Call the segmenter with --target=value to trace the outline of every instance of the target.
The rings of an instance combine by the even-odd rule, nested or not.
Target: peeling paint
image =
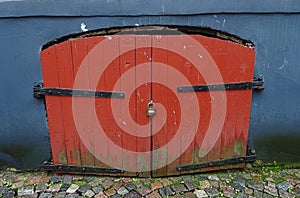
[[[281,70],[288,65],[289,62],[284,58],[283,63],[278,69]]]

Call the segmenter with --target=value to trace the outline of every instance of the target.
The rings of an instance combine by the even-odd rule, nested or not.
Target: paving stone
[[[162,183],[158,181],[156,181],[152,183],[151,186],[151,191],[154,191],[163,187]]]
[[[244,187],[238,183],[234,183],[233,185],[232,183],[232,187],[237,191],[240,192],[244,192],[245,187]]]
[[[300,187],[296,187],[293,191],[296,196],[300,196]]]
[[[137,188],[139,188],[143,186],[145,186],[140,182],[136,182],[135,184]]]
[[[32,186],[25,186],[27,187],[23,187],[19,188],[17,192],[18,192],[18,196],[22,196],[33,195],[34,193],[34,187]]]
[[[48,186],[50,187],[46,190],[48,192],[55,193],[59,191],[61,187],[62,184],[56,184],[52,186]]]
[[[273,198],[275,197],[271,195],[266,193],[263,193],[263,198]]]
[[[276,184],[277,189],[281,190],[286,191],[291,188],[292,188],[292,185],[288,182],[284,181],[286,182],[282,182],[277,185]]]
[[[268,186],[273,187],[271,188],[276,188],[276,184],[272,182],[268,182]]]
[[[130,182],[132,179],[130,178],[124,177],[126,178],[120,178],[121,181],[126,184]]]
[[[298,184],[300,184],[300,179],[292,178],[288,178],[286,179],[291,185],[296,186]]]
[[[73,177],[69,175],[65,175],[63,178],[63,183],[66,184],[71,184],[73,179]]]
[[[103,193],[105,192],[100,192],[93,197],[98,198],[107,198],[107,196]]]
[[[182,181],[182,177],[172,177],[172,179],[174,182],[178,182]]]
[[[159,190],[159,194],[163,197],[169,196],[173,196],[175,193],[171,188],[167,186],[168,187],[164,187],[160,189]]]
[[[284,198],[295,198],[296,196],[296,195],[289,193],[286,191],[280,189],[279,192],[279,197]]]
[[[272,182],[274,182],[274,179],[270,177],[269,177],[265,179],[265,181]]]
[[[239,193],[237,197],[238,198],[248,198],[248,196],[242,193]]]
[[[73,177],[73,181],[77,181],[82,180],[85,178],[81,175],[74,175]]]
[[[117,192],[118,194],[122,196],[130,192],[123,186],[119,188]]]
[[[211,175],[207,177],[209,180],[214,181],[219,181],[220,180],[218,176],[214,175]]]
[[[54,198],[63,198],[67,195],[66,192],[58,192],[60,193],[56,193],[54,196]]]
[[[198,181],[199,179],[200,181],[207,180],[208,179],[206,175],[198,175],[197,179],[198,177]]]
[[[44,193],[44,192],[40,194],[39,198],[52,198],[53,197],[52,193]]]
[[[121,195],[117,194],[113,194],[115,195],[110,196],[110,198],[121,198]]]
[[[87,184],[83,184],[85,185],[80,186],[78,190],[77,189],[78,192],[83,194],[87,192],[87,191],[91,189],[91,187]]]
[[[117,193],[116,192],[115,190],[111,188],[111,189],[106,190],[104,193],[108,196],[110,197],[111,196]]]
[[[264,187],[262,184],[254,182],[250,182],[247,186],[252,189],[260,191],[263,191]]]
[[[182,177],[184,181],[192,181],[193,179],[194,178],[190,175],[185,175]]]
[[[64,192],[67,191],[68,187],[69,189],[69,184],[67,184],[63,183],[61,186],[60,191]]]
[[[164,179],[161,180],[161,183],[164,185],[162,186],[167,186],[171,184],[172,182],[169,180],[164,178]]]
[[[52,176],[50,179],[50,181],[54,183],[58,183],[62,182],[62,178],[59,176]]]
[[[173,191],[177,193],[182,192],[187,192],[188,191],[184,184],[177,184],[175,185],[174,185],[171,187]]]
[[[117,182],[119,183],[115,183],[113,187],[117,192],[119,188],[124,185],[122,182]]]
[[[278,196],[278,192],[276,188],[276,187],[268,185],[267,184],[264,188],[264,192],[273,196]]]
[[[5,186],[0,187],[0,194],[3,194],[9,191],[8,187],[4,185]]]
[[[89,190],[85,192],[84,195],[85,196],[90,198],[94,196],[96,194],[91,190]]]
[[[185,198],[196,198],[196,195],[194,193],[190,192],[187,192],[183,194],[182,197]]]
[[[251,189],[247,187],[245,187],[245,192],[244,190],[245,194],[250,195],[254,194],[253,193],[253,189]]]
[[[76,192],[79,188],[80,187],[76,184],[72,184],[67,190],[66,192],[69,194],[71,194],[76,193]]]
[[[6,176],[5,179],[6,182],[13,183],[14,181],[14,177],[10,175],[8,176]]]
[[[145,197],[147,198],[161,198],[160,194],[156,191],[154,191],[152,192]]]
[[[13,198],[15,193],[13,192],[15,191],[10,190],[6,192],[2,195],[2,198]]]
[[[242,177],[247,180],[251,180],[252,179],[251,175],[247,173],[248,174],[243,174],[243,176]]]
[[[40,182],[49,183],[50,181],[50,177],[48,176],[42,176]]]
[[[231,178],[229,174],[225,175],[220,175],[219,178],[222,182],[223,181],[227,182],[227,183],[231,181]]]
[[[223,188],[227,186],[227,183],[224,181],[223,181],[219,183],[219,187],[222,188]]]
[[[217,181],[211,181],[210,184],[212,188],[219,188],[219,182]]]
[[[103,188],[99,186],[97,187],[92,188],[92,190],[93,190],[95,194],[97,194],[101,192],[103,192]]]
[[[17,189],[23,186],[24,182],[22,181],[18,181],[20,182],[13,183],[11,187],[13,189]]]
[[[91,182],[94,178],[95,177],[84,177],[84,179],[87,183]]]
[[[209,197],[215,197],[219,196],[219,193],[217,189],[215,188],[208,188],[206,189],[205,190],[205,191]]]
[[[34,176],[29,179],[28,180],[26,183],[28,185],[34,185],[38,184],[41,180],[41,176]]]
[[[68,194],[64,197],[67,198],[75,198],[79,196],[76,194]]]
[[[195,194],[197,198],[203,198],[208,197],[207,193],[203,190],[195,190],[194,194]]]
[[[98,178],[94,178],[93,180],[88,183],[91,187],[98,186],[100,184],[100,180]]]
[[[135,191],[132,191],[130,192],[123,197],[125,198],[141,198],[142,197],[139,193]]]
[[[188,191],[192,191],[198,187],[196,183],[193,181],[188,181],[183,184],[186,186],[186,187]]]
[[[114,182],[110,180],[106,180],[102,182],[102,187],[103,185],[104,189],[107,189],[114,184]]]
[[[144,186],[141,186],[141,187],[137,189],[137,192],[143,196],[144,196],[150,193],[152,191],[150,189]]]
[[[35,192],[37,193],[44,192],[48,189],[47,188],[46,184],[41,182],[42,183],[38,183],[36,187],[36,191]]]
[[[222,188],[223,195],[226,197],[235,197],[236,196],[234,188],[230,186],[225,186],[227,187]]]
[[[262,198],[263,197],[263,193],[261,191],[255,190],[254,191],[254,197],[258,198]]]
[[[244,187],[245,187],[245,179],[238,177],[234,179],[233,182],[233,183],[238,184]]]
[[[123,186],[129,191],[131,191],[135,189],[135,185],[134,185],[130,183],[127,183]]]
[[[200,181],[199,189],[204,190],[204,189],[209,188],[211,187],[210,182],[207,180],[202,180],[204,181]]]

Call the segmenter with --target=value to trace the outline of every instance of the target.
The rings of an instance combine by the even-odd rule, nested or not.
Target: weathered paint
[[[0,41],[1,59],[0,86],[1,93],[0,102],[0,151],[1,165],[11,165],[24,168],[32,168],[40,166],[43,161],[50,159],[50,147],[47,122],[43,102],[32,98],[32,86],[34,82],[42,79],[39,57],[39,53],[42,45],[52,39],[80,31],[80,25],[83,21],[90,30],[107,27],[140,24],[144,25],[151,24],[168,25],[172,24],[210,27],[232,33],[255,42],[257,52],[255,64],[255,74],[264,74],[265,82],[265,89],[263,93],[254,93],[252,102],[249,135],[251,146],[255,147],[259,158],[267,161],[290,162],[299,162],[300,150],[297,141],[290,141],[300,136],[300,108],[299,103],[300,93],[297,91],[300,83],[298,47],[300,40],[299,34],[300,30],[300,2],[296,0],[240,1],[229,1],[225,4],[217,0],[207,2],[195,1],[184,2],[182,6],[180,2],[170,3],[166,1],[148,2],[148,7],[133,0],[129,2],[115,1],[76,1],[71,3],[67,1],[58,2],[50,1],[37,2],[28,0],[26,1],[12,1],[0,2]],[[280,144],[276,144],[278,137],[282,140]],[[274,148],[273,143],[279,146]],[[82,7],[88,8],[82,11]]]
[[[98,160],[109,167],[116,167],[127,171],[129,166],[133,173],[143,172],[138,176],[162,176],[188,173],[193,171],[178,172],[176,167],[219,160],[228,158],[245,156],[248,140],[248,131],[252,90],[240,90],[214,91],[210,93],[192,92],[177,92],[177,87],[189,84],[224,83],[247,82],[252,81],[254,67],[254,59],[255,51],[250,47],[217,38],[212,38],[199,35],[161,35],[158,30],[156,35],[147,35],[147,31],[140,35],[122,35],[82,37],[74,38],[49,46],[41,52],[43,78],[46,82],[57,81],[60,88],[72,88],[78,65],[86,65],[83,78],[80,82],[81,89],[93,89],[93,84],[97,86],[97,90],[125,92],[125,101],[106,98],[97,98],[95,104],[98,121],[107,137],[116,145],[123,149],[123,153],[129,151],[136,151],[140,152],[151,151],[152,155],[127,158],[113,155],[113,146],[109,144],[102,153],[106,153],[107,157]],[[51,107],[52,111],[47,112],[49,123],[52,152],[54,164],[60,164],[59,159],[62,152],[57,155],[57,149],[67,150],[67,164],[81,166],[98,166],[93,161],[99,151],[93,148],[109,140],[98,139],[97,132],[90,121],[92,110],[82,109],[81,114],[85,114],[84,119],[84,128],[75,127],[71,106],[71,97],[46,96],[46,106]],[[150,119],[145,112],[150,100],[164,107],[165,113],[162,108],[157,108],[156,114]],[[105,42],[109,36],[109,45],[102,50],[97,52],[96,57],[90,56],[84,57],[90,51]],[[223,79],[219,82],[215,79],[210,79],[204,75],[209,75],[213,72],[212,67],[216,67]],[[221,123],[220,132],[207,130],[215,123],[221,122],[221,113],[223,109],[225,123]],[[109,65],[104,64],[104,59],[110,55],[114,50],[117,54],[117,58],[109,61]],[[55,127],[60,124],[65,141],[57,137]],[[173,159],[174,148],[168,144],[175,141],[175,148],[182,154]],[[218,106],[214,107],[215,101],[224,101],[224,109]],[[126,124],[133,125],[127,130],[122,128],[116,123]],[[103,75],[95,76],[96,70],[104,70]],[[130,122],[127,113],[127,108],[135,123]],[[191,57],[197,58],[201,67],[197,66]],[[86,141],[80,133],[89,134],[88,141]],[[63,122],[56,123],[57,118],[62,116]],[[187,80],[181,82],[179,75],[184,76]],[[80,98],[81,101],[87,102],[91,98]],[[167,147],[157,154],[156,150],[166,146]],[[111,110],[113,104],[117,105],[115,112]],[[150,170],[156,169],[154,172],[145,171],[145,167]],[[127,73],[132,74],[128,77],[121,77]],[[47,82],[44,88],[51,88]],[[136,130],[133,136],[129,130]],[[156,30],[160,27],[147,27]],[[55,51],[49,55],[51,48]],[[202,146],[212,144],[209,148]],[[130,51],[124,54],[127,47]],[[207,154],[202,152],[207,148]],[[145,133],[144,137],[137,136]],[[205,78],[211,80],[206,83]],[[82,106],[89,105],[83,102]],[[178,133],[180,137],[175,140]],[[163,123],[164,113],[166,118]],[[192,154],[197,152],[199,156]],[[213,167],[206,170],[216,169]],[[200,113],[200,124],[198,119]],[[162,168],[159,164],[164,164]],[[73,61],[77,59],[82,61]],[[117,82],[122,79],[121,83]]]

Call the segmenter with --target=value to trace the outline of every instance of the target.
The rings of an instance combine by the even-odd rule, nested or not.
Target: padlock
[[[146,115],[150,117],[153,117],[156,113],[156,109],[155,109],[153,101],[151,100],[148,104],[147,106]]]

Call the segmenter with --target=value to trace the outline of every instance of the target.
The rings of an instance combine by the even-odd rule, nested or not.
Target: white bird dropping
[[[82,23],[81,24],[81,30],[84,32],[88,31],[87,27],[86,29],[86,24]]]

